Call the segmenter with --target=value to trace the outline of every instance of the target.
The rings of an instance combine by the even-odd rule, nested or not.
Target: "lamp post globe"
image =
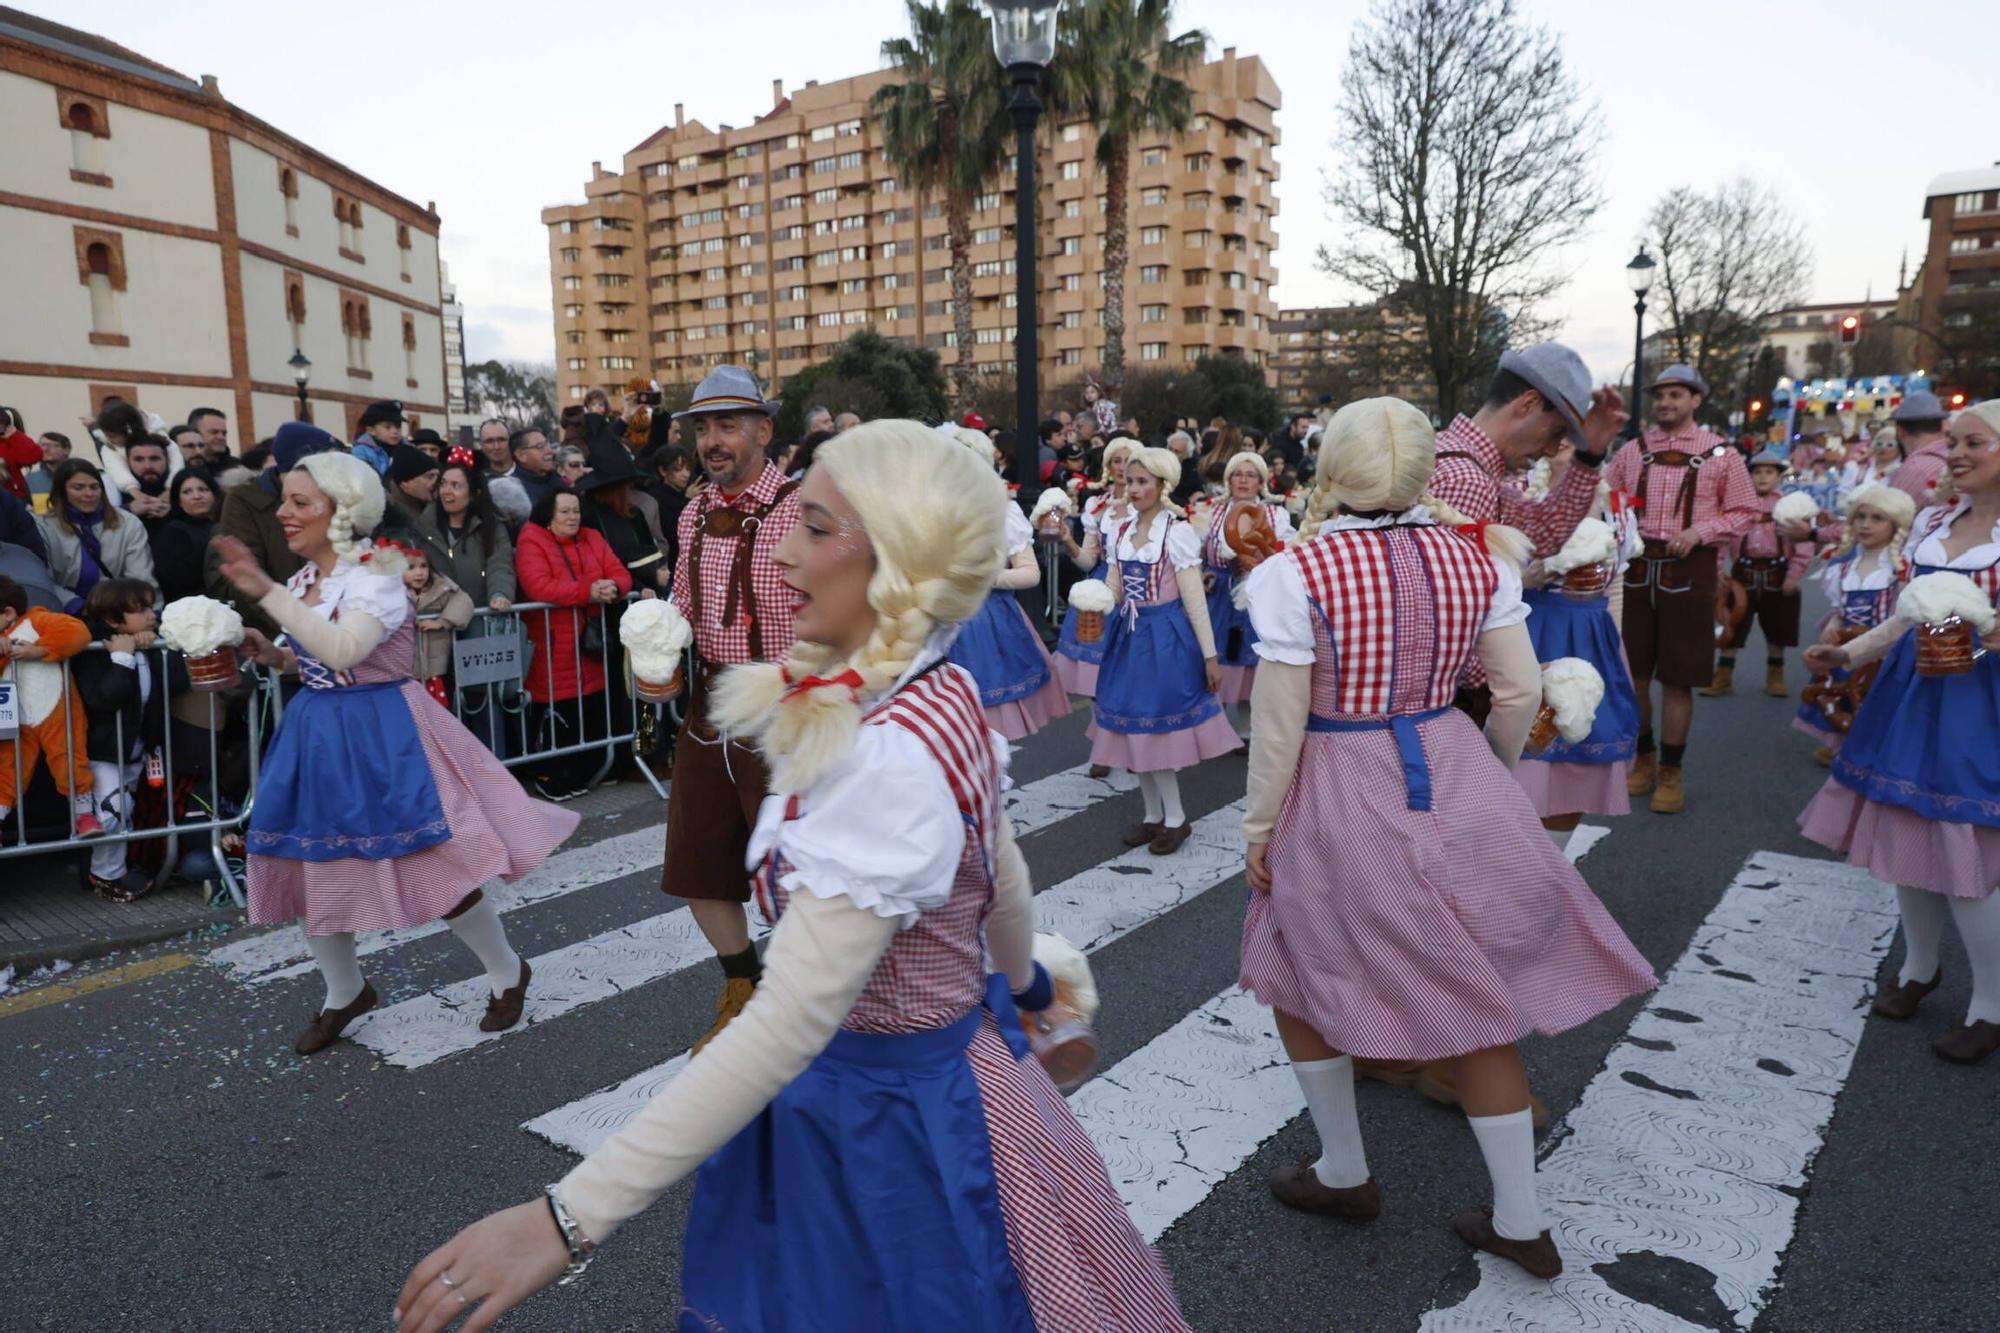
[[[310,378],[312,363],[300,349],[295,348],[294,356],[288,360],[297,390],[298,405],[295,419],[308,422],[311,418],[307,400],[307,388]]]
[[[1643,324],[1647,293],[1653,284],[1656,274],[1656,262],[1642,246],[1626,267],[1628,285],[1635,295],[1635,341],[1631,403],[1632,408],[1626,431],[1628,438],[1638,439],[1643,431]]]

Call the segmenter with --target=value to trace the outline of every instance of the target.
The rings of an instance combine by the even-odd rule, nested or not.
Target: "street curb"
[[[0,969],[12,964],[20,975],[59,960],[75,963],[90,961],[121,951],[158,943],[205,930],[216,924],[242,925],[242,919],[229,923],[219,912],[212,921],[159,922],[125,928],[111,932],[47,937],[13,946],[0,946]]]

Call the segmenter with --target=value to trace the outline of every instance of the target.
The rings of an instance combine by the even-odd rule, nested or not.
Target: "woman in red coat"
[[[621,601],[631,589],[630,573],[599,532],[582,526],[580,498],[568,490],[552,490],[536,507],[517,542],[516,566],[520,590],[528,601],[552,603],[554,609],[524,612],[534,656],[527,674],[526,689],[533,703],[531,743],[538,749],[577,746],[608,736],[609,710],[604,655],[607,632],[603,606]],[[532,786],[544,798],[561,802],[583,794],[601,761],[595,749],[551,757],[533,771]]]

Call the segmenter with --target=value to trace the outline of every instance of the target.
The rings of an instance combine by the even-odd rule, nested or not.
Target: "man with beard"
[[[166,440],[149,434],[128,445],[126,461],[137,485],[125,494],[126,510],[142,521],[149,533],[168,516],[172,504],[167,492],[169,459]]]
[[[692,436],[707,485],[680,513],[673,601],[694,630],[695,657],[687,717],[676,740],[662,890],[689,900],[691,913],[718,957],[726,982],[704,1044],[748,1004],[762,971],[750,937],[744,907],[751,893],[745,865],[749,839],[768,788],[768,773],[757,752],[722,737],[708,720],[709,694],[722,668],[743,663],[784,660],[793,643],[793,604],[773,552],[799,520],[798,486],[766,460],[778,404],[767,401],[754,376],[738,365],[714,368],[698,386],[688,409],[674,416]]]

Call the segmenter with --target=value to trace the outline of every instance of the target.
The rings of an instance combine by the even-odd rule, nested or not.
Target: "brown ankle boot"
[[[1765,691],[1771,697],[1788,698],[1790,694],[1786,679],[1785,668],[1781,663],[1769,663],[1767,667],[1767,675]]]
[[[1632,796],[1645,796],[1652,790],[1657,774],[1657,751],[1647,751],[1636,754],[1628,771],[1628,794]]]
[[[1685,795],[1682,768],[1677,765],[1668,766],[1662,765],[1658,771],[1658,779],[1652,795],[1649,807],[1653,813],[1674,814],[1682,812],[1685,806]]]
[[[1733,662],[1723,662],[1715,668],[1711,684],[1702,688],[1698,691],[1701,695],[1712,697],[1730,695],[1733,691]]]

